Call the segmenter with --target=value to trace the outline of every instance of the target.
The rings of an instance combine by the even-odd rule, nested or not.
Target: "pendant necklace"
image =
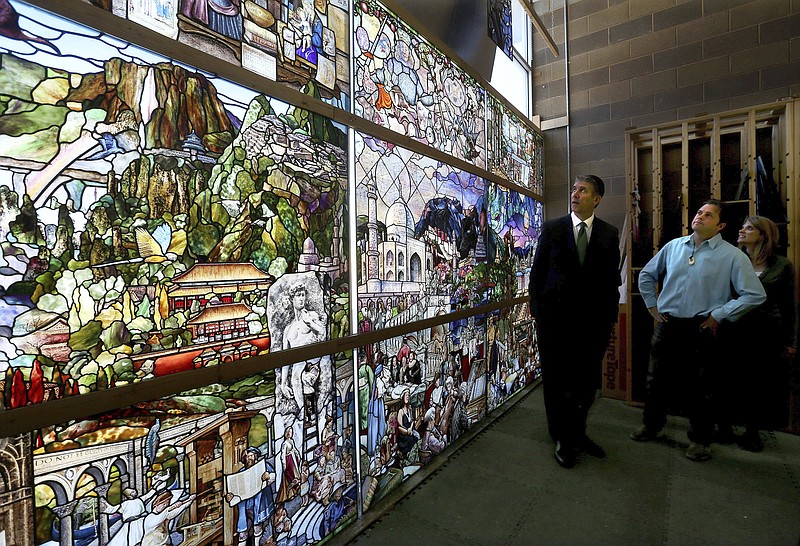
[[[693,249],[692,253],[689,258],[689,265],[691,266],[695,264],[695,260],[694,255],[696,251],[696,247],[693,247]]]

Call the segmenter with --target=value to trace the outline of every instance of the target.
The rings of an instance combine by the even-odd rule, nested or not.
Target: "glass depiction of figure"
[[[410,389],[406,388],[402,394],[402,406],[398,412],[397,417],[398,424],[397,433],[397,437],[398,447],[404,459],[407,459],[414,446],[421,437],[415,428],[415,424],[410,401]]]
[[[368,405],[367,440],[367,451],[370,456],[374,455],[375,451],[381,440],[386,432],[386,420],[384,394],[386,389],[384,369],[383,365],[379,363],[375,371],[373,386]]]
[[[122,492],[123,499],[119,505],[107,505],[102,511],[107,514],[120,513],[123,524],[109,542],[109,546],[119,546],[131,544],[137,544],[142,540],[144,531],[143,525],[146,514],[146,504],[157,492],[157,488],[154,487],[151,491],[141,496],[137,496],[137,491],[132,488],[125,488]]]
[[[320,20],[314,16],[314,11],[313,7],[306,8],[300,3],[293,12],[289,22],[299,36],[295,53],[298,56],[306,60],[310,63],[316,65],[318,61],[318,49],[322,49],[322,24]]]
[[[226,500],[231,506],[235,505],[237,509],[237,532],[239,545],[245,545],[249,536],[253,536],[255,546],[260,544],[262,535],[265,531],[270,538],[272,534],[271,525],[271,517],[274,511],[273,484],[275,480],[275,474],[272,465],[265,461],[266,470],[260,478],[262,482],[262,487],[254,496],[244,499],[235,496],[231,493],[226,494]],[[256,448],[250,447],[241,454],[241,461],[244,466],[239,472],[243,472],[256,465],[261,457],[261,452]]]
[[[285,430],[284,435],[284,440],[280,454],[281,461],[283,465],[283,470],[280,488],[278,494],[278,502],[284,502],[296,496],[300,491],[301,486],[302,462],[300,454],[293,442],[293,429],[290,427]],[[303,505],[307,502],[304,498]]]
[[[305,286],[301,281],[289,288],[289,296],[292,306],[293,318],[286,326],[283,333],[283,350],[303,346],[325,340],[326,329],[325,324],[317,311],[306,308],[307,294]],[[306,366],[306,362],[302,361],[289,366],[281,367],[281,392],[288,400],[293,398],[299,409],[303,408],[303,396],[302,373]],[[288,377],[291,368],[291,378]]]
[[[193,501],[196,495],[191,495],[186,499],[175,504],[171,504],[173,499],[173,491],[168,490],[163,492],[153,500],[151,513],[145,517],[143,527],[143,539],[140,544],[143,546],[172,546],[169,527],[172,520],[182,513]]]

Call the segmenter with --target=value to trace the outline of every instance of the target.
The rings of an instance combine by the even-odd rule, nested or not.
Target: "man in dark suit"
[[[549,433],[555,444],[555,457],[560,466],[572,468],[581,452],[600,458],[605,456],[604,450],[586,436],[586,419],[600,384],[602,361],[618,311],[620,277],[619,270],[619,238],[618,229],[593,215],[604,194],[604,183],[599,177],[592,175],[578,175],[575,180],[571,197],[571,214],[545,223],[538,244],[530,279],[530,308],[536,324],[541,360],[544,397]]]

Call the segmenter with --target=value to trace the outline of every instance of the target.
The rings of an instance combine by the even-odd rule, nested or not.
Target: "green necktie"
[[[586,226],[585,222],[580,222],[578,226],[579,226],[579,230],[577,240],[577,248],[579,260],[580,264],[583,265],[585,259],[586,253],[588,246],[588,239],[586,231]]]

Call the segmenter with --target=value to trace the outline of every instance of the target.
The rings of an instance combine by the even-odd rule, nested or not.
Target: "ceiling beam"
[[[540,33],[546,44],[553,54],[554,56],[559,57],[559,50],[548,30],[544,25],[540,18],[534,9],[531,0],[519,0],[519,2],[530,18],[536,30]]]

